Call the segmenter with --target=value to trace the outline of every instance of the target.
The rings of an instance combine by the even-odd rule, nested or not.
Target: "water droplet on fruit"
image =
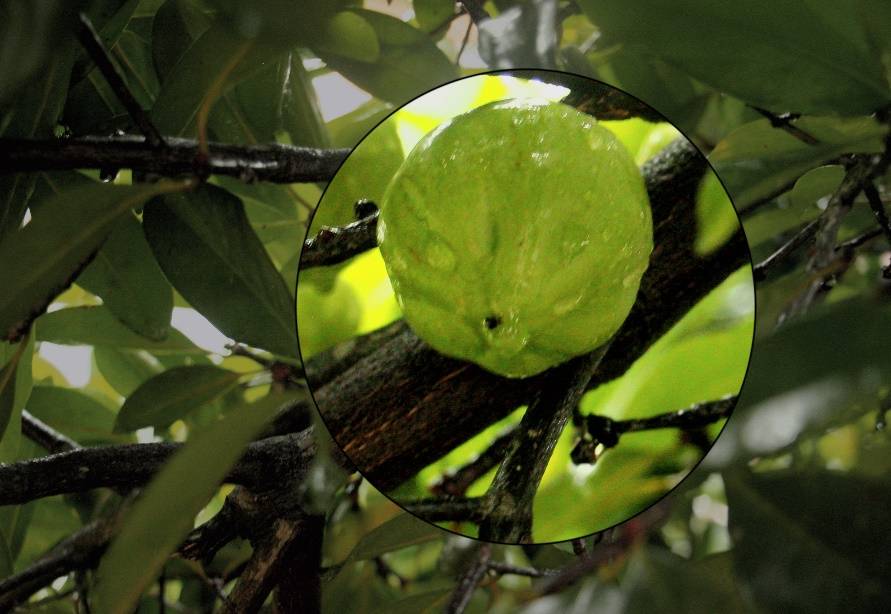
[[[555,316],[561,316],[566,314],[576,308],[581,303],[583,296],[581,293],[576,296],[571,296],[557,301],[554,305],[552,310]]]

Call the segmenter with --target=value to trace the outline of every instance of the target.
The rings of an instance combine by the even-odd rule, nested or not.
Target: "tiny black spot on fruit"
[[[484,323],[487,329],[492,330],[498,327],[501,323],[501,318],[496,315],[492,315],[485,318]]]

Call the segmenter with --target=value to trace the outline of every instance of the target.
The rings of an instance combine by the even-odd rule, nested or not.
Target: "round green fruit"
[[[474,362],[491,371],[509,377],[528,377],[602,345],[618,330],[632,307],[653,246],[651,212],[642,177],[630,155],[613,134],[589,116],[561,103],[527,100],[510,100],[488,104],[456,117],[434,130],[418,143],[397,171],[384,195],[378,227],[378,241],[395,293],[408,323],[423,340],[442,353]]]

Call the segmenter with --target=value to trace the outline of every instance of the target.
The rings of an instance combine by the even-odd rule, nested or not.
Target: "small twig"
[[[452,595],[446,609],[447,614],[462,614],[465,610],[471,599],[472,595],[476,588],[487,572],[492,549],[492,545],[488,543],[482,543],[479,548],[476,558],[464,573]]]
[[[489,510],[487,498],[481,497],[475,497],[471,498],[463,497],[454,498],[448,497],[439,497],[413,500],[409,501],[400,501],[399,505],[409,512],[429,522],[452,521],[467,521],[479,523],[483,521]]]
[[[771,126],[785,131],[795,138],[808,145],[816,145],[820,142],[816,137],[796,126],[792,122],[799,118],[800,114],[790,113],[785,113],[778,115],[759,107],[752,105],[748,106],[769,120]]]
[[[880,228],[875,228],[862,233],[840,244],[836,247],[836,251],[846,251],[855,249],[882,235],[884,231]]]
[[[486,495],[490,505],[486,519],[480,525],[480,537],[487,540],[513,543],[530,541],[532,537],[532,504],[540,482],[557,441],[602,357],[607,353],[609,342],[594,350],[553,369],[546,377],[543,389],[538,397],[527,410],[506,456],[500,466]]]
[[[361,253],[377,246],[376,234],[379,211],[375,211],[371,215],[342,227],[323,227],[316,236],[309,239],[305,242],[301,255],[300,266],[303,269],[320,266],[327,266],[343,262]]]
[[[373,561],[377,575],[386,583],[388,583],[391,577],[396,579],[399,585],[400,589],[405,589],[409,583],[408,579],[404,577],[393,569],[386,561],[383,556],[378,556],[373,559]]]
[[[820,225],[819,217],[811,221],[800,230],[790,239],[769,256],[760,263],[753,267],[753,278],[755,282],[767,280],[769,272],[779,263],[784,261],[814,237]]]
[[[57,431],[31,414],[28,410],[23,410],[21,416],[21,426],[22,434],[45,449],[49,452],[54,453],[63,452],[80,448],[81,446],[71,438]]]
[[[454,62],[456,66],[460,66],[460,60],[464,52],[469,41],[470,36],[474,23],[472,17],[468,22],[462,41]]]
[[[515,435],[517,427],[513,426],[501,434],[480,454],[474,459],[452,473],[445,475],[435,484],[430,488],[433,494],[441,496],[463,496],[471,485],[502,461]]]
[[[863,191],[873,212],[880,229],[885,235],[891,246],[891,223],[880,195],[875,185],[872,181],[867,181],[863,187]]]
[[[559,570],[555,569],[539,569],[531,567],[526,567],[514,565],[507,563],[495,561],[489,561],[488,566],[489,570],[502,575],[517,575],[536,578],[558,575]]]
[[[154,148],[164,147],[164,139],[135,98],[126,84],[124,79],[113,63],[98,34],[87,16],[81,12],[80,17],[81,26],[78,32],[78,37],[81,44],[86,50],[101,72],[104,78],[148,142]]]
[[[141,172],[171,177],[195,174],[195,160],[199,153],[197,140],[167,137],[164,148],[156,149],[141,136],[127,135],[112,137],[87,136],[75,139],[0,139],[0,173],[86,169],[127,168]],[[206,173],[236,177],[244,181],[267,181],[277,183],[299,183],[329,181],[350,151],[345,149],[320,149],[277,144],[247,146],[217,143],[210,143],[210,157],[201,164]]]
[[[469,15],[472,21],[477,25],[482,21],[490,18],[489,14],[483,7],[483,3],[478,0],[459,0]]]

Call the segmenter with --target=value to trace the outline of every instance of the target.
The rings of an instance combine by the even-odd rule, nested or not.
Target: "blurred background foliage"
[[[164,134],[192,136],[203,105],[211,139],[247,144],[275,141],[312,146],[351,146],[397,106],[442,82],[491,67],[554,67],[601,79],[644,99],[704,150],[739,211],[756,263],[825,213],[853,155],[880,153],[888,127],[875,112],[891,101],[891,7],[882,0],[707,3],[498,0],[481,3],[491,17],[476,26],[451,1],[169,0],[5,0],[0,6],[0,137],[98,136],[132,128],[127,114],[71,34],[78,10],[86,10],[134,94]],[[891,257],[885,236],[860,243],[822,303],[778,325],[793,298],[813,279],[804,249],[781,262],[757,287],[756,343],[739,405],[714,449],[665,501],[669,518],[596,573],[554,594],[542,595],[545,578],[492,574],[472,596],[470,612],[714,612],[886,611],[891,608],[888,579],[889,441],[885,418],[889,405],[889,289],[882,273]],[[18,418],[23,408],[84,445],[160,440],[191,440],[196,432],[229,437],[224,416],[267,393],[270,376],[255,361],[226,351],[228,318],[208,318],[207,296],[173,287],[139,239],[108,242],[113,261],[128,263],[121,280],[137,281],[109,290],[107,271],[96,270],[57,297],[23,343],[0,345],[0,462],[45,454],[19,433]],[[436,612],[444,606],[476,546],[414,519],[366,485],[334,494],[326,516],[324,611]],[[730,350],[741,329],[734,278],[707,300],[713,331],[684,323],[621,380],[585,400],[585,411],[648,411],[663,400],[647,391],[647,383],[670,377],[672,363],[696,355],[704,372],[720,363],[745,362]],[[249,229],[269,258],[250,266],[275,269],[293,296],[300,239],[324,185],[275,185],[214,178],[211,183],[242,201]],[[116,493],[101,491],[0,508],[0,577],[26,569],[53,545],[117,503]],[[371,255],[350,264],[335,280],[313,280],[319,310],[300,322],[349,337],[395,317]],[[96,199],[89,185],[100,173],[8,173],[0,176],[0,247],[25,220],[76,212]],[[216,598],[204,578],[224,578],[250,555],[245,541],[225,547],[203,572],[176,558],[167,565],[162,597],[180,611],[204,611]],[[161,419],[119,426],[122,409],[142,386],[170,372],[158,401],[178,390],[213,390]],[[227,486],[196,508],[159,508],[142,530],[162,545],[174,526],[207,520],[220,508]],[[549,570],[576,560],[570,543],[530,548],[497,546],[493,558]],[[72,612],[78,609],[71,591],[85,579],[68,573],[37,594],[27,611]],[[159,612],[157,572],[136,555],[114,557],[115,573],[145,576],[139,612]],[[212,457],[163,482],[154,502],[215,479]],[[839,243],[876,228],[862,194],[841,222]],[[606,453],[596,471],[624,497],[632,483],[609,454],[635,454],[636,443]],[[395,166],[412,130],[405,128],[378,145],[381,170]],[[591,503],[548,498],[568,525]],[[667,386],[672,401],[693,400],[694,383],[682,376]],[[805,143],[773,120],[787,112],[803,114],[792,122],[816,141]],[[652,440],[670,455],[663,475],[676,474],[676,443]],[[702,250],[721,242],[725,229],[699,235]],[[874,178],[882,200],[888,200],[888,171]],[[122,170],[113,183],[129,187],[131,174]],[[6,294],[17,296],[15,279],[3,279]],[[634,490],[664,489],[664,477]],[[715,197],[716,187],[705,184],[701,203]],[[379,191],[376,174],[361,185]],[[204,106],[209,91],[217,89],[218,99]],[[157,289],[140,299],[142,285]]]

